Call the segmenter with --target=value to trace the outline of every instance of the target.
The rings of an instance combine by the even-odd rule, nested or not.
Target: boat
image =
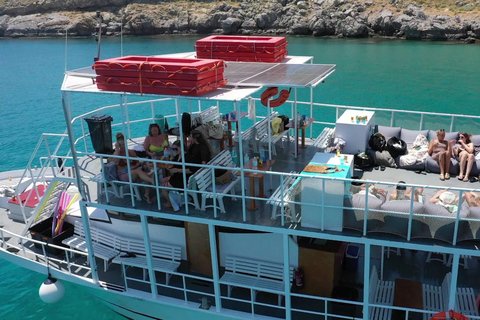
[[[90,66],[66,72],[61,88],[66,130],[62,133],[43,133],[26,169],[0,173],[0,258],[46,276],[39,295],[47,303],[59,302],[64,292],[63,282],[69,282],[82,287],[100,303],[128,319],[437,319],[444,317],[479,319],[477,298],[480,288],[477,273],[480,254],[478,250],[480,217],[473,203],[478,184],[466,184],[454,175],[459,163],[452,163],[451,179],[440,180],[434,163],[428,157],[414,160],[383,159],[382,165],[374,166],[370,160],[374,154],[378,165],[383,152],[376,153],[369,144],[371,135],[399,138],[418,152],[423,146],[416,141],[433,139],[436,130],[444,126],[449,137],[459,136],[459,131],[475,132],[480,120],[478,116],[325,104],[315,101],[317,89],[335,75],[335,64],[315,64],[310,56],[287,56],[281,63],[229,61],[223,71],[226,84],[195,95],[152,93],[98,85],[96,70]],[[143,140],[149,124],[157,123],[164,129],[169,125],[169,141],[180,140],[182,150],[187,150],[184,114],[212,129],[219,123],[224,136],[210,140],[215,154],[208,163],[195,165],[200,169],[184,180],[184,189],[163,186],[160,182],[168,166],[179,165],[185,169],[189,163],[143,157]],[[123,133],[129,149],[136,150],[136,158],[129,155],[122,158],[141,161],[155,183],[121,181],[108,176],[112,159],[123,157],[112,155],[112,138],[118,131]],[[262,102],[261,95],[272,87],[291,91],[288,100],[276,108]],[[97,95],[108,104],[95,106],[85,113],[78,113],[73,102],[86,95]],[[161,61],[167,59],[196,59],[195,51],[151,57]],[[157,198],[150,204],[141,196],[147,187]],[[162,190],[177,207],[167,209]],[[412,191],[409,198],[391,198],[408,189]],[[289,119],[288,124],[278,120],[279,110]],[[218,170],[228,177],[225,181],[216,180]],[[441,196],[448,208],[437,203]]]

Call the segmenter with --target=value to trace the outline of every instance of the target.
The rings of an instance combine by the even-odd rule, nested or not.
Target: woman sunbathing
[[[466,132],[462,132],[459,136],[459,140],[457,142],[454,146],[453,150],[453,154],[460,163],[460,171],[458,177],[458,179],[465,182],[469,181],[469,176],[472,168],[475,161],[474,152],[474,146],[470,139],[470,135]]]
[[[439,165],[440,169],[440,175],[439,179],[441,180],[450,179],[449,169],[450,167],[451,149],[451,145],[449,141],[445,140],[445,129],[441,129],[436,131],[437,139],[432,140],[429,146],[428,153]]]

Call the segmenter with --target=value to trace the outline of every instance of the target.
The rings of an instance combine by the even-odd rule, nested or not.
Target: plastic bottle
[[[248,153],[245,153],[244,156],[244,165],[248,164],[250,159],[249,160],[249,156]]]
[[[223,121],[223,133],[224,137],[228,136],[228,126],[226,121]]]
[[[169,160],[170,156],[169,146],[168,148],[167,145],[164,149],[164,156],[165,160]]]
[[[235,150],[232,150],[231,154],[232,160],[235,164],[237,167],[238,165],[238,158],[237,154]]]
[[[265,164],[266,161],[266,154],[265,150],[263,146],[261,146],[260,149],[260,157]]]
[[[258,162],[257,157],[254,157],[253,159],[253,163],[252,164],[253,168],[255,168],[255,170],[258,166]]]

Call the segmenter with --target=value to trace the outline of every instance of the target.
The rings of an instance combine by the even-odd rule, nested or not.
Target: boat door
[[[210,277],[213,277],[212,265],[209,236],[208,225],[190,222],[186,222],[185,227],[187,255],[189,271]]]

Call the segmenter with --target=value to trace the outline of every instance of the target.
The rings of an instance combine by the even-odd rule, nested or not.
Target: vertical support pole
[[[291,301],[290,290],[291,286],[290,271],[289,245],[289,235],[285,233],[283,235],[283,250],[284,270],[284,274],[285,296],[285,320],[291,320]]]
[[[157,293],[155,272],[153,268],[152,253],[150,244],[150,240],[148,224],[147,217],[143,215],[140,215],[141,222],[142,226],[142,230],[144,237],[144,241],[146,257],[147,260],[148,270],[150,277],[150,283],[152,294],[152,299],[156,299],[158,295]]]
[[[364,288],[363,297],[364,295],[363,304],[363,318],[364,320],[368,320],[369,318],[369,309],[371,308],[369,304],[370,303],[369,299],[370,291],[370,267],[371,245],[367,243],[364,246],[365,250],[364,271]]]
[[[458,277],[459,265],[460,254],[457,252],[453,254],[452,261],[452,274],[451,283],[449,287],[450,288],[450,292],[448,294],[449,299],[448,304],[448,310],[454,310],[455,306],[457,290],[457,281]]]
[[[242,214],[243,220],[245,223],[246,219],[246,208],[245,189],[245,185],[244,166],[245,166],[243,154],[243,146],[242,131],[241,116],[237,116],[240,115],[240,110],[236,110],[238,109],[237,105],[237,101],[235,101],[234,104],[234,111],[236,112],[238,121],[237,122],[237,133],[239,138],[238,139],[238,149],[237,160],[240,165],[241,173],[241,178],[242,202]]]
[[[88,261],[90,265],[93,280],[98,283],[99,280],[98,275],[97,267],[92,243],[90,227],[89,222],[89,217],[88,213],[86,209],[86,202],[80,199],[80,208],[82,220],[88,252]]]
[[[221,304],[221,290],[219,280],[219,258],[217,254],[217,246],[216,241],[215,226],[209,223],[208,227],[209,231],[209,235],[211,255],[212,262],[213,280],[215,299],[216,312],[221,312],[222,307]]]

